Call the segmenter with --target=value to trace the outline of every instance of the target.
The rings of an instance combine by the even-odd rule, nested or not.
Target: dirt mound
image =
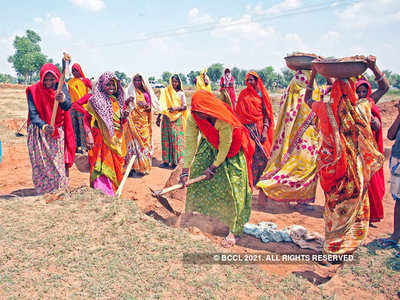
[[[165,188],[178,184],[180,179],[180,174],[182,173],[183,165],[184,164],[180,164],[172,171],[164,187]],[[169,193],[166,195],[168,198],[172,198],[183,202],[185,200],[186,194],[186,189],[179,189]]]
[[[26,89],[27,87],[27,85],[18,84],[4,83],[0,83],[0,88],[9,89]]]

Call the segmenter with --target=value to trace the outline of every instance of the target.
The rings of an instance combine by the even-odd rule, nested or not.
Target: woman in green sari
[[[229,227],[229,233],[221,244],[225,247],[231,247],[236,243],[235,235],[240,235],[243,231],[243,227],[250,217],[252,193],[250,181],[252,183],[251,164],[255,146],[246,129],[235,115],[231,108],[209,92],[201,90],[192,95],[191,114],[188,118],[185,137],[185,145],[184,166],[180,180],[185,187],[189,176],[190,167],[190,178],[206,175],[206,180],[190,185],[187,190],[186,207],[187,212],[198,212],[202,214],[217,218]],[[198,143],[199,132],[202,137]]]

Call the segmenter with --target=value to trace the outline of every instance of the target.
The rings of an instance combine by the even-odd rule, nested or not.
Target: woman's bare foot
[[[236,244],[236,240],[234,235],[230,232],[229,232],[228,236],[227,236],[222,240],[221,245],[225,248],[229,248],[235,245]]]

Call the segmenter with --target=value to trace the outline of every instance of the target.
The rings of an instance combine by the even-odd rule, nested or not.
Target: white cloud
[[[247,6],[247,11],[257,15],[264,15],[279,14],[285,11],[299,8],[302,6],[303,2],[302,0],[285,0],[268,8],[264,9],[261,3],[260,3],[253,7],[251,6]]]
[[[324,42],[332,41],[336,41],[340,38],[340,34],[338,32],[334,31],[330,31],[328,32],[321,37],[321,40]]]
[[[99,11],[105,8],[105,4],[103,0],[70,0],[71,2],[77,6],[87,9],[91,11]]]
[[[64,21],[59,17],[55,16],[51,16],[48,21],[49,21],[48,26],[50,26],[50,29],[55,35],[63,37],[67,37],[67,38],[71,37],[71,35],[67,29]]]
[[[337,10],[336,14],[338,17],[340,25],[343,27],[358,29],[370,27],[378,25],[384,25],[400,21],[400,1],[386,0],[367,0],[354,3],[341,10]]]
[[[34,22],[39,23],[43,23],[43,19],[39,17],[35,17],[37,18],[34,18]]]
[[[194,24],[202,24],[207,23],[214,22],[214,18],[207,14],[200,14],[198,8],[193,8],[189,11],[188,15],[188,19],[189,23]]]
[[[194,18],[198,16],[199,10],[196,8],[192,8],[189,12],[189,17]]]

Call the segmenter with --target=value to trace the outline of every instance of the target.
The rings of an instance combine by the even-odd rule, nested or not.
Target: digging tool
[[[256,133],[255,132],[254,133],[252,128],[248,128],[251,136],[258,146],[259,146],[267,160],[271,159],[270,158],[270,156],[266,153],[264,148]]]
[[[132,168],[134,162],[136,158],[136,155],[133,155],[130,160],[129,162],[123,178],[117,190],[116,195],[118,199],[121,196],[123,187],[127,179]]]
[[[64,84],[66,75],[68,73],[69,67],[69,63],[71,62],[71,58],[69,54],[65,52],[63,53],[62,66],[63,68],[61,76],[59,80],[58,85],[56,92],[56,94],[60,93]],[[55,122],[56,115],[58,107],[59,102],[55,100],[54,102],[51,120],[50,126],[54,126]]]
[[[15,134],[17,136],[15,137],[20,137],[25,136],[21,133],[19,132],[24,128],[27,123],[27,119],[26,119]]]
[[[182,188],[184,186],[181,184],[177,184],[172,186],[171,186],[161,190],[156,190],[156,191],[150,188],[149,188],[152,193],[152,196],[158,199],[159,202],[169,211],[173,213],[178,216],[182,215],[181,214],[181,213],[176,212],[171,206],[168,201],[163,195],[169,192]],[[202,175],[198,177],[193,179],[189,179],[186,184],[187,186],[204,180],[208,177],[206,175]]]

